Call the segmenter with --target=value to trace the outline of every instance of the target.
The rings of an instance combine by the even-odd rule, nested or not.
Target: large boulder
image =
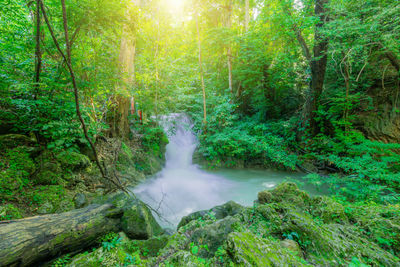
[[[228,236],[227,243],[227,250],[233,261],[235,266],[257,266],[261,267],[268,266],[311,266],[293,253],[279,244],[276,240],[261,238],[250,232],[243,232],[241,233],[233,233]]]
[[[240,227],[240,220],[234,217],[229,216],[211,224],[195,229],[191,235],[190,239],[190,243],[194,244],[200,248],[208,248],[206,249],[200,249],[198,253],[199,257],[212,257],[218,249],[224,242],[227,238],[228,235],[236,230]]]
[[[153,216],[148,206],[134,196],[129,195],[125,193],[117,193],[110,196],[104,196],[94,201],[96,203],[111,203],[117,207],[122,209],[124,213],[121,219],[121,229],[126,233],[129,238],[134,239],[147,239],[153,236],[157,236],[162,234],[163,230],[157,222]]]
[[[75,152],[71,151],[64,151],[56,155],[56,160],[60,163],[62,167],[73,171],[76,171],[84,169],[90,166],[90,160],[87,156],[80,153]]]
[[[296,184],[291,182],[283,183],[272,190],[268,190],[262,191],[258,193],[258,203],[263,204],[277,202],[286,202],[294,204],[294,205],[303,206],[310,201],[310,196],[306,193],[298,188]]]
[[[207,218],[209,217],[217,219],[217,220],[222,219],[228,216],[233,216],[241,212],[244,208],[244,207],[237,203],[233,201],[230,201],[222,205],[217,206],[209,210],[204,210],[195,212],[183,217],[178,225],[178,229],[183,226],[184,226],[190,222],[190,221],[199,219],[200,218]]]

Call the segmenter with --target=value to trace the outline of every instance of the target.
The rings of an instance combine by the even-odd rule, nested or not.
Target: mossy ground
[[[105,185],[97,168],[91,159],[91,154],[81,151],[49,149],[36,141],[34,137],[16,134],[0,135],[0,220],[17,219],[38,214],[64,212],[76,208],[74,198],[77,193],[84,193],[87,202],[99,195],[103,194]],[[160,150],[164,150],[166,143],[164,139],[160,140],[159,145],[155,151],[142,145],[142,138],[138,137],[123,141],[119,139],[108,138],[97,143],[98,152],[101,158],[108,165],[115,169],[121,180],[126,185],[135,185],[144,180],[147,176],[161,170],[164,159],[160,154]]]
[[[105,244],[91,252],[75,256],[69,266],[93,264],[97,266],[107,266],[112,260],[113,266],[261,266],[400,266],[400,245],[399,241],[400,231],[400,208],[393,205],[385,206],[372,203],[355,204],[341,203],[332,198],[324,196],[312,197],[300,190],[292,183],[285,183],[270,191],[261,193],[253,207],[232,208],[232,202],[207,211],[198,212],[186,218],[177,232],[170,236],[163,236],[142,241],[130,240],[124,236],[108,250],[109,245]],[[221,211],[222,216],[216,216],[215,210]],[[263,198],[265,194],[269,196],[268,201]]]

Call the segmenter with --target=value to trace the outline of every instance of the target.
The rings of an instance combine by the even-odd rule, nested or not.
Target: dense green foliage
[[[302,193],[297,208],[288,201],[274,198],[272,202],[244,210],[240,216],[222,222],[211,217],[196,219],[180,232],[169,238],[144,241],[125,241],[116,234],[104,238],[99,249],[90,254],[93,265],[158,263],[157,252],[169,259],[165,264],[254,264],[256,254],[266,265],[275,263],[259,254],[266,248],[275,249],[284,261],[297,265],[336,263],[349,266],[390,265],[399,261],[398,216],[400,192],[400,2],[395,0],[160,0],[66,0],[66,18],[59,0],[0,1],[0,220],[16,219],[32,215],[66,211],[86,205],[88,201],[76,202],[76,196],[84,191],[90,199],[114,189],[139,183],[162,167],[167,139],[157,120],[159,115],[178,112],[189,114],[199,141],[196,157],[206,168],[229,167],[255,167],[307,172],[303,180],[332,194],[333,198],[310,198]],[[217,238],[205,244],[187,236],[196,231],[214,230],[229,221],[232,234],[221,239],[225,244],[216,246]],[[278,239],[293,239],[300,245],[305,257],[289,253],[279,245]],[[53,263],[61,267],[72,260],[66,256]],[[341,239],[332,245],[325,234]],[[253,255],[249,255],[246,246],[251,246]]]

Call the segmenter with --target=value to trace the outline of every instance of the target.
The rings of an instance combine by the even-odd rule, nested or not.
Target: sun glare
[[[167,0],[165,1],[167,6],[172,13],[177,13],[182,11],[184,3],[185,0]]]

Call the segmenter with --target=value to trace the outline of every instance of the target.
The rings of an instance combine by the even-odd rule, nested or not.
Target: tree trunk
[[[97,241],[98,237],[111,232],[118,232],[120,227],[120,219],[124,212],[110,204],[102,205],[91,205],[85,208],[59,214],[39,216],[13,221],[0,222],[0,266],[33,266],[38,263],[45,261],[66,253],[74,253],[79,252],[94,245]]]
[[[306,100],[304,113],[303,126],[308,129],[310,134],[314,136],[319,132],[317,121],[315,119],[316,112],[319,107],[320,99],[323,89],[324,82],[327,64],[327,59],[328,41],[321,32],[321,29],[324,25],[328,19],[327,9],[327,5],[330,0],[316,0],[315,7],[315,15],[319,17],[320,21],[316,26],[315,33],[315,44],[313,50],[313,58],[311,62],[311,79],[310,90]]]
[[[227,57],[228,75],[228,80],[229,88],[231,95],[232,99],[233,97],[233,87],[232,68],[232,52],[231,45],[232,44],[228,43],[227,53]],[[231,23],[232,11],[232,3],[233,2],[229,1],[228,11],[227,20],[227,28],[230,30],[232,22]]]
[[[36,101],[39,93],[40,74],[41,72],[42,58],[40,44],[40,35],[41,33],[40,28],[41,24],[40,5],[40,0],[37,0],[36,3],[36,15],[35,13],[36,19],[36,31],[35,35],[36,43],[35,57],[36,61],[35,68],[35,94],[34,98]]]
[[[199,27],[198,14],[196,14],[196,24],[198,40],[198,44],[199,60],[199,65],[201,82],[203,97],[203,122],[205,126],[207,123],[206,101],[205,86],[204,79],[204,75],[202,63],[202,55],[201,44],[200,31]]]
[[[249,31],[248,30],[249,23],[250,19],[249,8],[249,0],[245,0],[245,32]]]

